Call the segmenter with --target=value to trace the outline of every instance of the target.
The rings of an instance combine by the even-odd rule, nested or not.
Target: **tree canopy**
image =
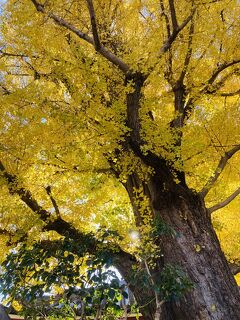
[[[83,0],[77,1],[59,0],[42,2],[26,0],[8,0],[3,6],[1,17],[0,82],[1,135],[0,142],[1,202],[1,250],[6,253],[6,245],[14,246],[18,243],[27,240],[29,244],[49,239],[58,240],[60,236],[79,236],[91,232],[101,239],[101,228],[117,232],[120,237],[109,236],[108,243],[136,257],[156,255],[156,244],[149,238],[154,220],[144,186],[157,171],[158,164],[164,162],[162,176],[169,172],[175,185],[186,185],[204,198],[225,254],[230,262],[238,264],[240,236],[239,231],[239,152],[240,148],[239,71],[240,56],[239,39],[239,1],[217,0],[166,1],[138,0],[119,1],[107,0]],[[129,192],[129,177],[136,173],[143,184],[135,184]],[[141,107],[134,108],[128,107],[137,96]],[[163,161],[154,166],[154,158]],[[164,181],[161,189],[168,189]]]

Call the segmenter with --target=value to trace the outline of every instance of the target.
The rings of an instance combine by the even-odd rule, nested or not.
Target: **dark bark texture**
[[[189,290],[179,301],[175,301],[166,302],[162,307],[162,315],[161,319],[168,320],[229,320],[236,320],[240,319],[240,300],[239,291],[223,253],[216,235],[211,223],[210,217],[201,196],[197,195],[186,187],[179,185],[175,185],[175,188],[163,192],[161,187],[162,183],[156,175],[149,182],[147,187],[148,191],[147,193],[150,198],[151,204],[155,217],[160,217],[166,225],[170,226],[175,231],[174,235],[162,235],[159,245],[163,254],[163,260],[158,265],[160,266],[168,264],[180,266],[187,274],[193,285],[193,289]],[[139,305],[143,305],[147,301],[155,300],[153,292],[141,291],[141,288],[131,288],[134,292]],[[155,303],[152,301],[142,311],[146,320],[154,320]],[[132,176],[128,188],[134,185],[133,181],[136,177]],[[140,183],[138,177],[135,185]],[[127,193],[132,194],[131,189]],[[160,276],[161,269],[158,270]]]

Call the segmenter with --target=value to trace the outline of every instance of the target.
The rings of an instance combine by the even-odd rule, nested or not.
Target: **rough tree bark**
[[[176,232],[174,236],[164,236],[160,244],[163,255],[163,259],[159,265],[166,264],[178,265],[187,273],[194,286],[179,302],[168,302],[163,305],[162,315],[161,319],[168,320],[172,319],[177,320],[205,320],[209,319],[220,320],[230,319],[236,320],[240,319],[240,302],[239,291],[223,253],[222,252],[217,238],[212,226],[210,217],[203,200],[200,196],[187,188],[180,185],[175,185],[169,190],[162,190],[161,185],[161,180],[156,176],[151,179],[148,185],[148,193],[152,206],[154,215],[159,217]],[[144,292],[139,288],[132,288],[140,305],[144,305],[144,302],[151,301],[151,297],[154,298],[153,292]],[[154,320],[155,309],[152,302],[142,310],[146,320]],[[138,177],[135,181],[135,186],[140,183]],[[133,184],[132,182],[128,184],[128,188],[132,188]],[[135,177],[131,177],[131,182],[134,178]],[[161,270],[158,270],[160,275]]]

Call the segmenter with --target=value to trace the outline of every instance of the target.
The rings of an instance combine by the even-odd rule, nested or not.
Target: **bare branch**
[[[178,28],[178,24],[177,20],[175,7],[174,2],[174,0],[169,0],[169,4],[171,16],[172,25],[173,29],[173,32],[176,32]]]
[[[220,73],[230,67],[236,64],[240,63],[240,59],[236,59],[229,62],[225,62],[225,63],[219,65],[212,74],[210,78],[206,81],[206,83],[202,89],[201,89],[200,93],[205,93],[214,82]]]
[[[90,16],[91,23],[93,36],[94,40],[94,45],[97,52],[101,47],[101,43],[100,42],[98,33],[96,20],[94,7],[93,5],[93,1],[91,0],[86,0],[87,3]]]
[[[240,88],[239,90],[232,92],[218,92],[217,94],[218,96],[227,97],[238,95],[240,95]]]
[[[46,12],[44,5],[43,5],[39,3],[35,0],[31,0],[32,2],[35,6],[37,10],[38,11],[44,14],[45,14],[51,19],[58,25],[64,27],[69,30],[75,34],[81,39],[85,41],[93,46],[95,46],[94,39],[71,24],[64,19],[58,16],[51,12]],[[112,63],[125,73],[127,73],[130,69],[130,67],[123,61],[105,47],[101,44],[97,51],[98,52],[109,61]]]
[[[60,213],[59,208],[56,201],[53,197],[52,195],[51,186],[47,186],[45,189],[47,193],[49,196],[54,208],[56,213],[58,217],[60,217]]]
[[[200,193],[204,198],[208,193],[221,174],[229,160],[236,152],[240,150],[240,145],[237,145],[230,150],[226,152],[225,152],[224,156],[222,156],[214,173],[208,180],[207,182]]]
[[[210,94],[214,94],[217,93],[218,90],[222,88],[228,79],[234,75],[239,75],[239,68],[235,68],[237,69],[233,69],[232,72],[228,73],[225,75],[218,81],[211,85],[207,85],[202,92],[202,90],[200,90],[200,93]]]
[[[164,17],[166,23],[167,33],[168,37],[170,37],[171,32],[170,27],[170,23],[169,18],[166,12],[164,5],[163,0],[160,0],[160,5],[162,13],[162,14]]]
[[[14,57],[26,58],[29,56],[22,54],[18,54],[2,51],[4,50],[0,50],[0,58],[1,58],[5,56]]]
[[[240,188],[239,188],[236,190],[228,197],[223,201],[209,208],[208,207],[208,211],[211,215],[211,213],[220,209],[226,206],[236,198],[240,193]]]
[[[7,89],[4,85],[1,84],[0,87],[2,89],[3,93],[3,95],[7,95],[11,94],[11,91]]]
[[[169,84],[171,84],[172,88],[174,86],[174,82],[172,68],[172,55],[171,50],[169,50],[169,54],[167,58],[166,65],[166,70],[164,74],[165,77]],[[160,0],[160,7],[162,12],[162,16],[164,17],[166,25],[167,33],[167,37],[169,38],[171,34],[171,30],[170,21],[168,16],[166,12],[163,0]]]
[[[187,71],[190,61],[192,54],[192,43],[194,31],[194,19],[192,19],[191,22],[189,32],[188,39],[188,43],[187,52],[185,58],[183,69],[179,78],[179,82],[182,83],[183,83],[183,81],[187,72]]]

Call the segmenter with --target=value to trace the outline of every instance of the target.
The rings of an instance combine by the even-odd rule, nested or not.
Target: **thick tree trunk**
[[[10,320],[10,318],[7,313],[5,309],[1,304],[0,307],[0,320]]]
[[[142,181],[143,175],[140,168],[136,168],[136,172],[130,175],[125,186],[132,204],[136,225],[140,226],[144,224],[140,199],[135,199],[136,191],[139,190],[139,194],[143,193],[148,197],[153,219],[159,218],[175,232],[171,235],[160,235],[156,241],[162,251],[163,257],[157,261],[157,269],[153,270],[154,279],[159,278],[164,265],[178,266],[187,274],[194,287],[178,301],[167,301],[162,305],[161,320],[240,320],[240,300],[239,291],[220,246],[212,226],[210,217],[202,198],[189,189],[186,185],[184,172],[177,171],[172,163],[151,152],[143,153],[142,148],[145,143],[141,134],[141,121],[139,115],[140,103],[142,96],[141,90],[145,79],[141,74],[134,73],[129,75],[126,79],[126,83],[132,82],[133,91],[127,95],[127,124],[130,130],[130,134],[126,139],[124,150],[132,151],[142,162],[143,168],[147,166],[154,170],[154,175],[150,177],[148,181]],[[131,286],[146,320],[155,320],[156,301],[159,305],[158,294],[154,289],[144,290],[138,286]],[[181,128],[184,124],[183,114],[185,105],[184,94],[184,87],[181,82],[175,89],[175,111],[181,114],[169,125],[173,128]],[[176,131],[180,137],[172,147],[181,146],[181,131]],[[131,281],[128,270],[123,268],[122,272],[126,279]],[[177,176],[179,183],[175,182]]]
[[[159,241],[163,255],[163,264],[179,265],[186,273],[193,284],[193,288],[178,301],[171,301],[167,302],[163,305],[161,319],[168,320],[240,320],[240,298],[239,291],[220,246],[204,203],[200,196],[194,193],[186,187],[178,185],[171,189],[163,191],[161,185],[155,176],[148,185],[148,194],[150,198],[153,214],[160,217],[164,223],[168,225],[175,230],[174,235],[163,235]],[[154,295],[152,291],[147,292],[137,288],[132,288],[140,305],[147,301],[151,301],[151,296],[153,301],[141,310],[147,320],[154,320]],[[128,191],[131,195],[129,188],[131,188],[133,177],[131,177],[131,182],[128,186]],[[136,180],[135,186],[140,182]]]

